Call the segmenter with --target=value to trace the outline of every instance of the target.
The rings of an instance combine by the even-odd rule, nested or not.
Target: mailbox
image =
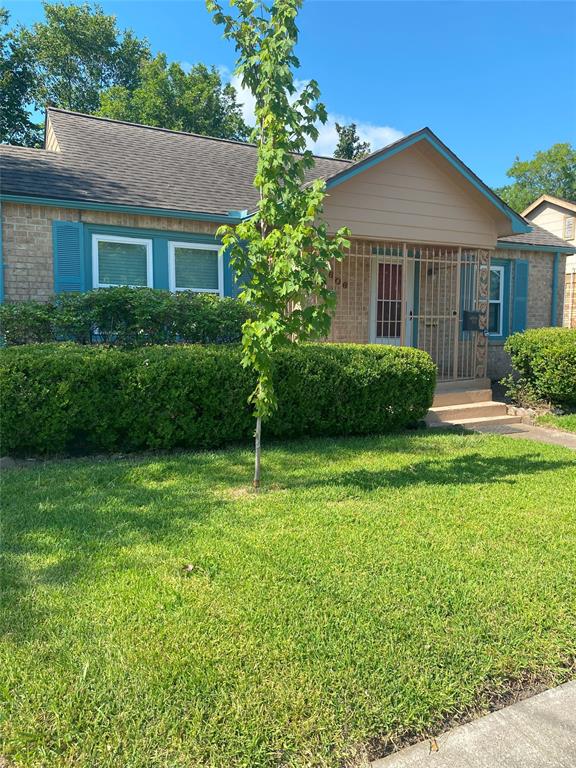
[[[480,331],[480,311],[471,311],[463,310],[463,331]]]

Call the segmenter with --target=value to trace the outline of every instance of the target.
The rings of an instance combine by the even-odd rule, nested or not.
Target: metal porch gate
[[[330,283],[336,291],[338,303],[330,340],[364,342],[413,346],[428,352],[438,367],[438,380],[471,379],[482,375],[486,341],[481,329],[485,324],[487,306],[482,299],[487,293],[488,255],[485,251],[452,247],[366,241],[352,241],[349,254],[344,261],[333,265]],[[467,330],[477,322],[478,330]]]

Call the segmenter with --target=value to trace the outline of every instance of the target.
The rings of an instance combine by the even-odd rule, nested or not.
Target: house
[[[564,262],[575,246],[529,222],[506,205],[427,127],[356,162],[318,157],[309,178],[324,177],[329,192],[324,212],[331,230],[346,224],[353,234],[346,260],[334,264],[328,280],[337,293],[338,303],[329,341],[414,345],[429,352],[437,364],[440,381],[457,382],[501,377],[509,365],[502,348],[508,333],[530,327],[562,324]],[[54,293],[123,284],[234,295],[237,291],[226,255],[220,254],[215,233],[220,224],[238,222],[255,207],[258,195],[252,184],[257,154],[254,145],[159,129],[48,108],[43,150],[1,146],[2,252],[4,300],[47,299]]]
[[[562,239],[576,251],[576,202],[562,199],[548,195],[542,195],[523,211],[523,216],[530,222],[552,233],[557,237]],[[576,255],[571,255],[566,260],[564,315],[564,326],[576,328]]]

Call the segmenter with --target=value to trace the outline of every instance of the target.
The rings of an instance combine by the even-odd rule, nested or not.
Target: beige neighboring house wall
[[[574,246],[576,252],[576,202],[567,201],[547,195],[543,195],[531,204],[522,214],[525,218],[562,239],[569,245]],[[567,257],[565,272],[565,291],[563,324],[568,327],[576,328],[576,253]]]
[[[525,210],[522,215],[530,221],[545,229],[565,241],[576,249],[576,203],[544,195]],[[576,254],[567,257],[566,266],[566,272],[576,272]]]
[[[54,295],[52,221],[79,221],[87,223],[197,234],[215,234],[218,224],[184,219],[71,209],[48,206],[3,202],[1,207],[5,282],[5,301],[34,300],[47,301]]]

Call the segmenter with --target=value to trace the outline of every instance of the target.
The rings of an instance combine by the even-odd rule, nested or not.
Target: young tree
[[[325,284],[333,259],[340,260],[349,244],[345,227],[330,237],[321,216],[326,184],[321,179],[305,185],[305,173],[315,162],[306,144],[318,137],[317,121],[326,121],[326,109],[320,102],[318,84],[311,80],[297,97],[293,71],[300,65],[294,51],[298,36],[296,19],[302,0],[276,0],[269,6],[255,0],[233,0],[234,13],[225,14],[219,0],[207,0],[207,6],[217,24],[223,24],[225,37],[234,42],[238,56],[236,72],[254,96],[256,125],[252,136],[258,147],[257,169],[254,184],[259,190],[259,203],[253,215],[235,227],[225,226],[220,229],[224,247],[228,249],[237,277],[245,276],[240,300],[252,304],[255,316],[243,325],[243,365],[255,370],[257,383],[251,398],[256,419],[254,488],[260,485],[261,422],[270,415],[276,404],[273,382],[273,357],[276,350],[286,345],[327,335],[336,296]]]
[[[371,150],[369,142],[362,142],[357,132],[357,128],[355,122],[348,125],[341,125],[336,122],[336,130],[339,137],[337,146],[334,153],[334,157],[342,159],[355,160],[361,159],[369,154]]]
[[[568,143],[557,143],[547,150],[537,152],[531,160],[522,161],[517,157],[515,162],[507,172],[507,176],[516,180],[511,184],[495,190],[513,209],[519,212],[523,210],[533,201],[543,194],[547,194],[572,201],[576,201],[576,150]]]
[[[158,54],[155,58],[144,62],[141,67],[139,84],[133,89],[118,84],[101,93],[98,114],[115,119],[124,120],[175,130],[179,130],[222,138],[244,140],[248,137],[249,129],[242,119],[241,108],[236,99],[236,90],[229,84],[223,85],[220,75],[214,67],[210,69],[203,64],[195,64],[188,73],[177,63],[168,64],[166,54]]]
[[[33,124],[28,108],[35,81],[34,74],[26,48],[20,43],[18,35],[11,31],[6,30],[9,20],[9,15],[6,9],[0,7],[0,142],[25,146],[33,146],[40,141],[39,127]]]
[[[116,84],[132,90],[138,83],[141,62],[151,57],[147,40],[138,40],[130,30],[119,32],[115,17],[104,13],[98,4],[71,5],[60,2],[44,2],[45,21],[34,24],[31,29],[19,28],[20,43],[27,48],[29,59],[33,64],[35,72],[35,86],[32,94],[37,109],[42,109],[48,103],[64,108],[90,113],[94,113],[99,106],[101,90]]]

